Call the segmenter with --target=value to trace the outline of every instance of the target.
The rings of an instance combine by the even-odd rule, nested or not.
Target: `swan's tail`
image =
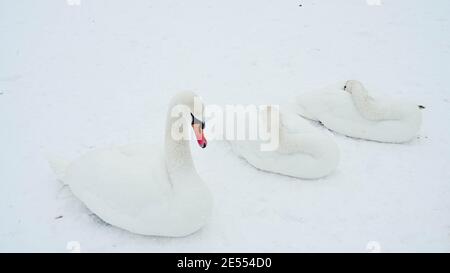
[[[50,168],[51,168],[57,177],[57,178],[61,183],[65,184],[64,180],[63,179],[66,173],[67,168],[69,165],[69,161],[68,161],[64,159],[55,157],[50,157],[52,158],[47,158]]]

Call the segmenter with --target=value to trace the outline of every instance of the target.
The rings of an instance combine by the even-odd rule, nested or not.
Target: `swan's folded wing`
[[[129,215],[138,215],[141,209],[151,203],[156,205],[163,203],[170,193],[170,187],[169,178],[165,169],[165,164],[161,153],[156,153],[147,148],[142,148],[140,152],[134,148],[128,148],[124,147],[98,151],[87,154],[71,165],[66,174],[66,181],[76,196],[86,203],[89,208],[95,212],[95,208],[107,208],[111,210]]]

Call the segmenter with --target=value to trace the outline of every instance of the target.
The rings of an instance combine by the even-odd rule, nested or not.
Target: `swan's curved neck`
[[[187,131],[189,127],[189,122],[186,118],[182,117],[173,117],[171,114],[172,107],[169,107],[166,123],[165,142],[165,157],[166,162],[167,170],[169,174],[185,173],[191,170],[193,170],[194,166],[191,153],[189,139],[189,131]],[[180,134],[185,136],[180,139],[178,134],[174,136],[173,133],[174,127]]]
[[[366,119],[375,121],[391,119],[397,119],[396,115],[389,109],[379,103],[371,97],[369,95],[367,90],[360,84],[355,85],[357,86],[352,86],[351,93],[352,98],[355,105],[360,114]]]

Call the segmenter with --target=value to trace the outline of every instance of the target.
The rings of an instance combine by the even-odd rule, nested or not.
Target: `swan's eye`
[[[205,127],[205,122],[202,121],[198,119],[191,113],[192,121],[191,120],[191,125],[197,124],[201,124],[201,128],[204,129]]]

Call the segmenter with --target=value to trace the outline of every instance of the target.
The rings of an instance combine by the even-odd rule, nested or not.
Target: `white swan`
[[[283,107],[279,110],[269,106],[258,116],[263,119],[262,123],[271,124],[267,122],[268,114],[263,112],[266,111],[278,111],[279,117],[279,144],[278,148],[271,151],[265,151],[261,150],[261,144],[265,141],[257,140],[236,140],[230,141],[233,151],[255,167],[262,170],[299,178],[312,179],[320,178],[328,175],[336,169],[339,161],[339,151],[338,147],[331,137],[323,132],[314,127],[306,120],[292,112],[288,106]]]
[[[171,236],[184,236],[195,232],[205,224],[211,212],[212,200],[210,192],[197,173],[192,158],[188,139],[175,140],[172,136],[172,126],[178,122],[179,126],[174,128],[179,129],[182,134],[189,134],[185,128],[192,126],[200,146],[204,148],[207,144],[203,134],[204,123],[200,122],[196,117],[203,119],[203,113],[194,109],[194,99],[196,95],[186,91],[175,96],[171,101],[167,118],[165,137],[165,144],[161,143],[150,145],[133,145],[93,151],[83,156],[68,166],[63,172],[58,171],[58,162],[52,162],[55,169],[62,174],[60,178],[87,207],[107,223],[135,233],[146,235]],[[187,110],[182,116],[174,117],[171,111],[178,105],[184,105]]]
[[[354,80],[350,80],[345,83],[341,83],[319,90],[299,95],[295,100],[296,113],[311,120],[319,121],[326,127],[332,130],[347,136],[382,142],[401,143],[411,140],[416,134],[420,128],[422,119],[420,110],[421,106],[403,101],[393,101],[385,99],[376,99],[369,96],[368,92],[360,82]]]

